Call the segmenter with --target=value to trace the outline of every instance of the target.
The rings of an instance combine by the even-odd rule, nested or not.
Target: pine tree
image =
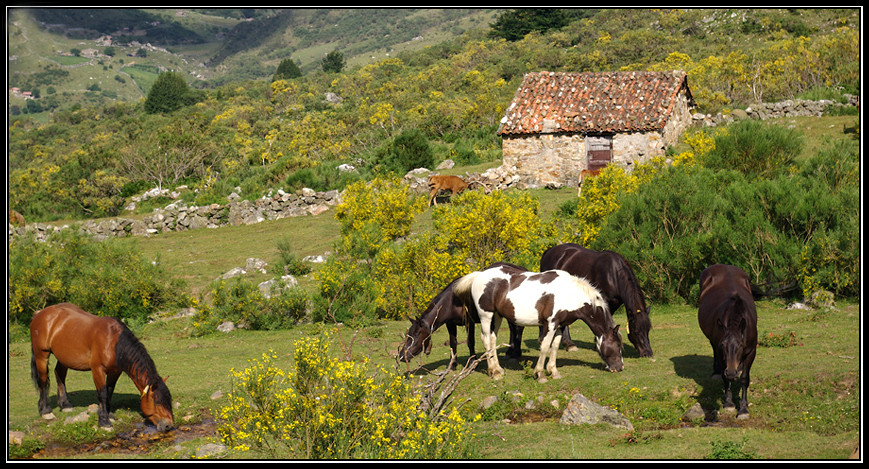
[[[283,79],[291,79],[301,77],[302,73],[298,66],[290,57],[281,61],[273,77],[272,81],[275,81]]]
[[[343,69],[345,64],[345,60],[343,54],[336,50],[328,53],[322,61],[322,67],[324,72],[331,73],[340,73]]]
[[[174,72],[164,72],[159,75],[149,91],[145,103],[145,111],[150,114],[171,112],[176,110],[183,106],[189,94],[188,86],[182,75]]]

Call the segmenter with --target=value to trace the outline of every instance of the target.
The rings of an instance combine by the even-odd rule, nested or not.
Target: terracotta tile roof
[[[526,74],[498,129],[498,135],[513,135],[539,133],[577,132],[581,133],[598,132],[633,132],[659,130],[663,128],[672,110],[679,92],[684,87],[690,101],[691,97],[685,72],[680,71],[667,72],[630,72],[574,73],[538,72]]]

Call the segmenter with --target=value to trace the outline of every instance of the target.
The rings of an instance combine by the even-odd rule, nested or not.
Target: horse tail
[[[31,377],[35,387],[40,390],[39,381],[39,375],[36,363],[36,357],[34,353],[31,353]],[[49,375],[50,374],[46,373],[46,385],[50,384],[49,383]]]
[[[453,291],[456,296],[463,300],[464,304],[469,304],[468,300],[470,296],[471,287],[476,277],[480,274],[479,270],[468,274],[458,279],[453,286]]]

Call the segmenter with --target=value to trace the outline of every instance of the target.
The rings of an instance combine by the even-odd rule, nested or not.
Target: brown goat
[[[444,190],[451,190],[451,196],[459,194],[468,188],[470,185],[461,178],[457,176],[439,175],[433,175],[428,180],[428,185],[430,189],[430,196],[428,205],[431,206],[434,200],[434,205],[437,205],[436,197],[439,191]]]

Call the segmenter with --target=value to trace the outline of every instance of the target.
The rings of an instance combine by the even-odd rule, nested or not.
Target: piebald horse
[[[516,272],[501,266],[471,273],[458,280],[454,287],[455,294],[474,302],[480,318],[482,338],[490,376],[496,380],[503,377],[504,371],[500,366],[495,351],[497,344],[496,337],[502,318],[517,326],[541,326],[540,355],[534,370],[534,377],[540,382],[546,382],[546,371],[554,380],[562,377],[556,368],[556,355],[563,328],[579,319],[583,320],[594,333],[597,351],[610,371],[621,371],[623,367],[621,337],[604,300],[600,293],[586,281],[562,271],[530,272]]]
[[[624,305],[628,321],[628,338],[636,347],[641,357],[653,357],[653,352],[648,338],[651,329],[650,310],[646,303],[643,292],[631,267],[624,257],[614,251],[597,251],[572,243],[564,243],[548,249],[541,257],[540,271],[557,269],[566,271],[575,276],[584,278],[597,288],[607,301],[610,313],[614,314],[620,306]],[[562,337],[562,342],[568,350],[575,347],[570,337],[569,330],[566,328]]]
[[[407,363],[416,356],[423,352],[429,354],[432,346],[431,339],[432,334],[440,327],[446,325],[448,331],[451,356],[448,366],[449,370],[455,370],[457,359],[457,329],[459,325],[467,328],[467,344],[471,358],[476,357],[475,344],[475,324],[480,322],[479,315],[473,302],[466,302],[454,293],[453,286],[461,277],[454,280],[432,299],[426,308],[417,319],[411,321],[411,325],[398,352],[398,359]],[[506,353],[507,359],[521,359],[521,334],[517,335],[511,324],[511,343]],[[528,270],[518,266],[506,263],[494,263],[487,268],[502,266],[519,272]]]
[[[173,428],[174,422],[170,392],[163,379],[158,375],[155,364],[142,344],[122,322],[115,318],[100,317],[89,313],[70,303],[62,303],[45,308],[34,314],[30,326],[32,351],[31,368],[32,378],[39,391],[38,412],[46,419],[54,418],[48,403],[47,388],[49,383],[48,368],[49,355],[54,354],[57,361],[54,373],[57,381],[57,403],[62,410],[71,410],[73,406],[68,399],[65,383],[66,374],[69,369],[80,371],[91,371],[96,388],[99,405],[98,416],[99,426],[105,429],[111,429],[111,400],[116,383],[122,373],[128,374],[140,392],[141,410],[145,418],[161,432]]]

